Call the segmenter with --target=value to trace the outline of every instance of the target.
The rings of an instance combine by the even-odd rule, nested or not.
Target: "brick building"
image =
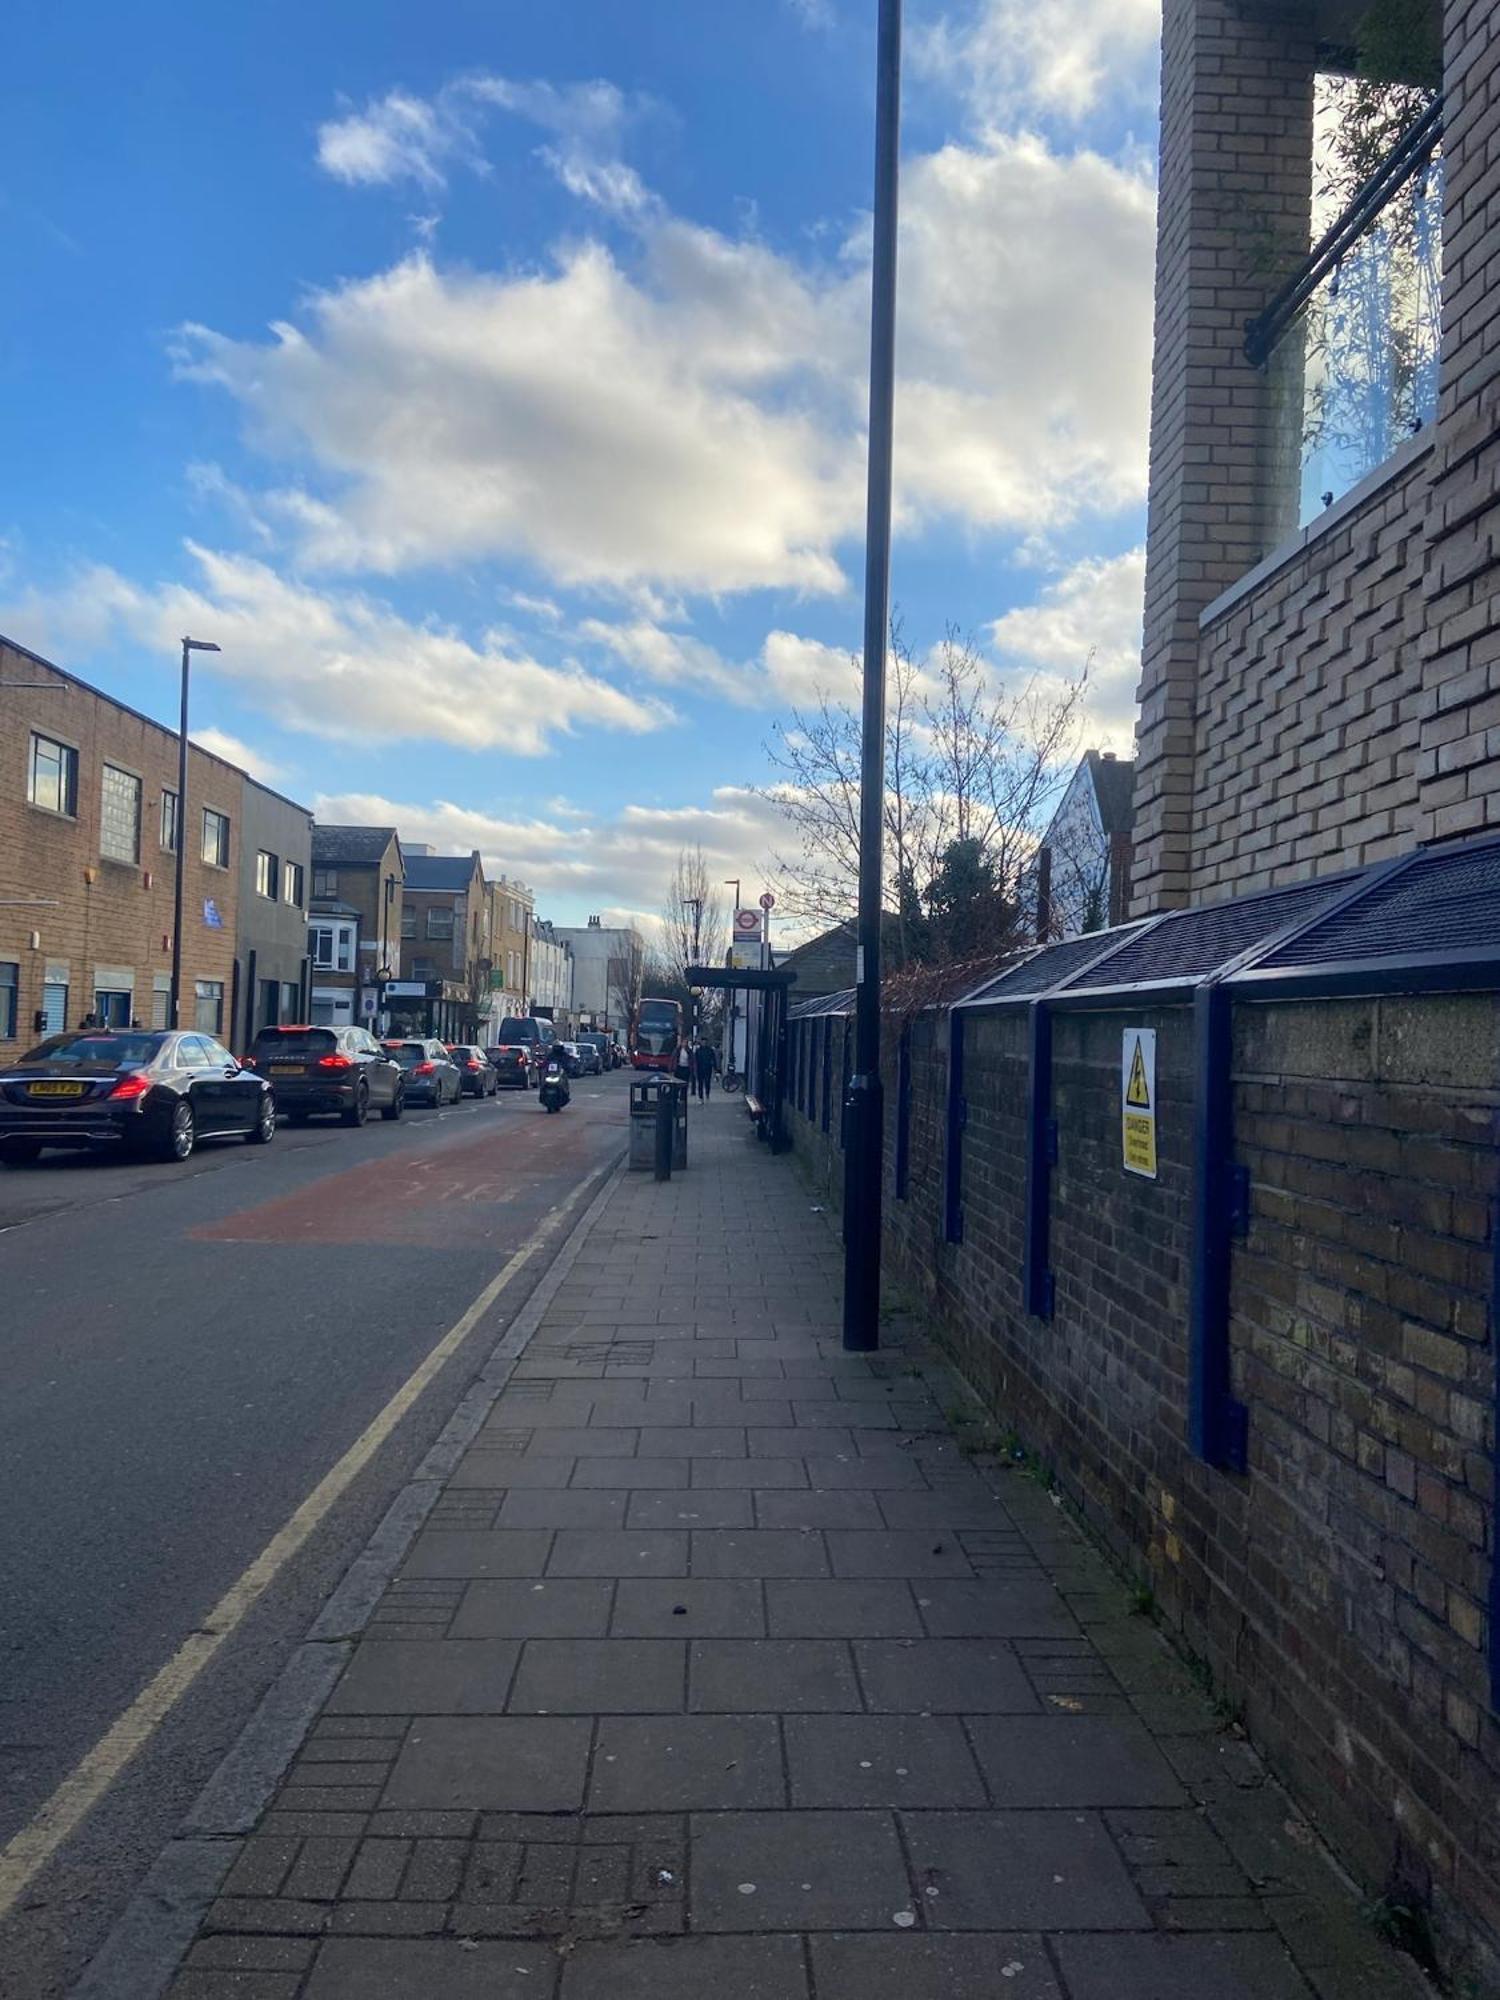
[[[504,1018],[523,1015],[528,1011],[531,982],[531,940],[535,896],[530,888],[502,874],[498,880],[487,884],[491,969],[487,1037],[493,1041]]]
[[[395,1031],[435,1035],[451,1042],[472,1037],[487,1014],[491,966],[490,913],[481,855],[441,856],[422,843],[406,844],[406,878],[400,928],[400,985],[390,1004]]]
[[[1337,220],[1314,182],[1314,125],[1325,144],[1344,75],[1391,50],[1358,48],[1359,21],[1377,24],[1393,10],[1322,0],[1166,0],[1145,626],[1136,784],[1135,908],[1145,911],[1300,878],[1500,824],[1500,609],[1492,547],[1500,517],[1500,294],[1487,267],[1500,174],[1494,131],[1500,48],[1486,0],[1402,9],[1412,84],[1420,81],[1423,26],[1441,55],[1442,93],[1391,174],[1391,200],[1344,210],[1347,228],[1319,262],[1308,261],[1314,236]],[[1361,290],[1375,303],[1356,347],[1346,306]]]
[[[390,1004],[385,992],[398,968],[406,863],[396,828],[318,825],[312,836],[312,888],[309,912],[309,948],[311,964],[310,1019],[323,1024],[365,1024],[382,1033],[389,1024]]]
[[[12,1057],[37,1036],[93,1017],[113,1023],[167,1024],[171,977],[177,795],[178,734],[11,641],[0,639],[0,1051]],[[308,810],[269,792],[231,763],[191,745],[182,952],[182,1021],[226,1038],[237,1035],[247,1015],[239,1000],[251,961],[288,989],[302,979],[302,910],[284,903],[288,888],[301,895],[308,854]],[[276,906],[246,909],[242,889],[246,823],[275,830],[278,866]]]

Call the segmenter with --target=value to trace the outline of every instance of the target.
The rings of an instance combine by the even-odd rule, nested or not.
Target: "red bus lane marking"
[[[442,1149],[441,1154],[376,1159],[330,1175],[302,1189],[189,1230],[193,1240],[248,1243],[371,1244],[438,1246],[482,1237],[488,1216],[509,1221],[513,1203],[574,1164],[581,1172],[592,1162],[570,1134],[541,1133],[523,1161],[504,1158],[504,1141],[494,1134]]]

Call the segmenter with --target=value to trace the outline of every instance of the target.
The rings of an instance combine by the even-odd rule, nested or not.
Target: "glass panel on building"
[[[280,865],[278,857],[272,852],[260,850],[256,858],[256,883],[257,893],[271,900],[280,900]]]
[[[38,733],[31,735],[28,771],[28,799],[31,803],[68,816],[76,816],[78,755],[77,750]]]
[[[229,866],[230,840],[229,820],[226,816],[211,808],[205,808],[203,814],[203,827],[201,857],[205,863],[222,867]]]
[[[131,773],[107,763],[102,767],[100,837],[101,857],[132,864],[139,860],[141,780]]]
[[[304,902],[304,869],[302,864],[288,860],[283,867],[283,895],[285,903],[301,908]]]
[[[0,1040],[14,1039],[17,1035],[18,1023],[19,963],[14,962],[0,962]]]
[[[222,1030],[224,987],[222,981],[198,980],[195,984],[194,1026],[201,1032],[217,1036]]]
[[[163,788],[160,805],[160,845],[164,850],[176,851],[178,836],[178,794],[173,790]]]
[[[95,991],[93,1010],[98,1024],[112,1028],[128,1028],[132,1022],[133,990],[101,988]]]

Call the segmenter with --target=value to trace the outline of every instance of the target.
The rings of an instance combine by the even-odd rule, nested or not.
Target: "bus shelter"
[[[686,981],[690,989],[713,989],[737,992],[756,1002],[757,1029],[754,1037],[746,1086],[748,1104],[760,1137],[769,1141],[773,1152],[786,1151],[790,1144],[784,1113],[787,1066],[788,994],[798,975],[791,967],[763,969],[694,966],[687,969]]]

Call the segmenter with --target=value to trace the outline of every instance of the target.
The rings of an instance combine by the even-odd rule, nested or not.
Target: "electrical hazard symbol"
[[[1156,1095],[1155,1083],[1156,1035],[1154,1030],[1126,1029],[1123,1034],[1121,1075],[1123,1164],[1125,1171],[1146,1178],[1157,1178]]]

